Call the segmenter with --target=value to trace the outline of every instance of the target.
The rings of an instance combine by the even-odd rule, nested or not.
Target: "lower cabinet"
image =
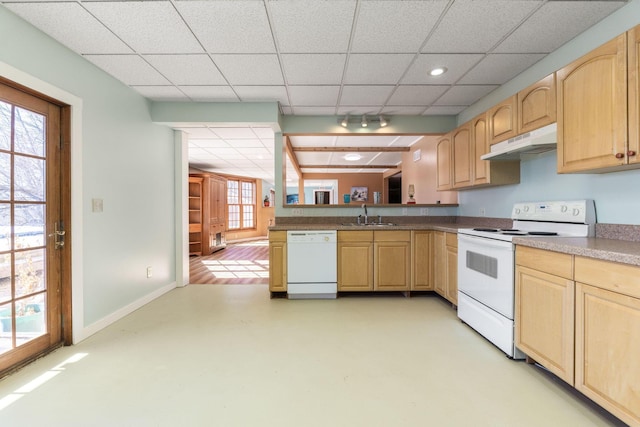
[[[411,254],[411,232],[407,230],[399,231],[374,231],[374,290],[379,291],[406,291],[410,290]]]
[[[434,287],[435,291],[453,304],[457,306],[457,234],[439,231],[435,231],[433,236],[434,242]]]
[[[434,290],[433,273],[433,267],[434,263],[433,256],[433,231],[429,230],[416,230],[411,232],[411,264],[412,268],[411,273],[411,290],[422,291],[427,291]]]
[[[515,345],[530,357],[569,384],[574,385],[574,289],[572,256],[548,251],[518,246],[516,251],[515,306]]]
[[[269,288],[270,292],[287,292],[287,231],[269,231]]]
[[[374,288],[373,283],[373,231],[338,231],[337,236],[338,241],[337,252],[338,259],[337,264],[338,273],[337,278],[337,287],[338,291],[372,291]]]
[[[575,256],[576,298],[576,363],[575,388],[629,425],[640,426],[640,364],[637,359],[640,354],[640,267],[584,258]]]

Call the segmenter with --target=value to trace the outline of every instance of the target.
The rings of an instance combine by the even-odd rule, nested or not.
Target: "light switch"
[[[92,212],[96,213],[103,212],[103,199],[99,199],[95,198],[93,199],[92,200]]]

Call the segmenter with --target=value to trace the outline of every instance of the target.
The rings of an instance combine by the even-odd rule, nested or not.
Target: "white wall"
[[[176,285],[175,248],[174,134],[170,128],[151,123],[147,100],[0,6],[0,70],[9,70],[12,78],[35,84],[36,89],[46,92],[50,89],[70,99],[81,100],[73,105],[72,176],[72,235],[73,247],[74,340],[80,340]],[[104,199],[104,213],[92,213],[91,198]],[[153,267],[153,278],[146,279],[147,266]]]

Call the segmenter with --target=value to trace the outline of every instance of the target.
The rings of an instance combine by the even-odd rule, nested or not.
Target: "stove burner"
[[[472,230],[476,231],[485,232],[496,232],[500,231],[498,229],[490,228],[475,228]]]
[[[520,236],[527,235],[527,233],[526,232],[514,231],[505,231],[507,232],[503,232],[500,234],[507,235]]]
[[[528,232],[529,235],[542,236],[557,236],[558,234],[557,232],[553,232],[537,231],[532,231]]]
[[[501,232],[518,232],[521,230],[517,229],[500,229]]]

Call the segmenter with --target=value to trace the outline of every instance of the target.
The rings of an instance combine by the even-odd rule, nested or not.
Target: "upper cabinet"
[[[637,154],[640,150],[640,26],[638,26],[628,32],[628,110],[629,114],[628,133],[627,161],[631,164],[635,164],[640,163],[640,158]]]
[[[452,173],[453,185],[453,189],[471,186],[473,182],[473,174],[472,165],[473,151],[471,145],[471,123],[467,123],[454,130],[451,134],[452,162],[453,168]]]
[[[436,143],[437,163],[437,191],[451,190],[452,186],[451,177],[452,166],[451,157],[452,157],[451,150],[451,134],[449,133],[440,138]]]
[[[585,171],[602,171],[619,167],[628,163],[628,157],[632,157],[627,149],[627,35],[623,34],[568,65],[557,72],[558,122],[558,172],[563,173]]]
[[[509,98],[496,105],[487,112],[488,123],[489,127],[489,141],[491,145],[502,141],[517,135],[517,96],[514,95]]]
[[[517,125],[519,134],[525,133],[550,124],[556,122],[556,75],[553,73],[521,91],[517,93]]]

